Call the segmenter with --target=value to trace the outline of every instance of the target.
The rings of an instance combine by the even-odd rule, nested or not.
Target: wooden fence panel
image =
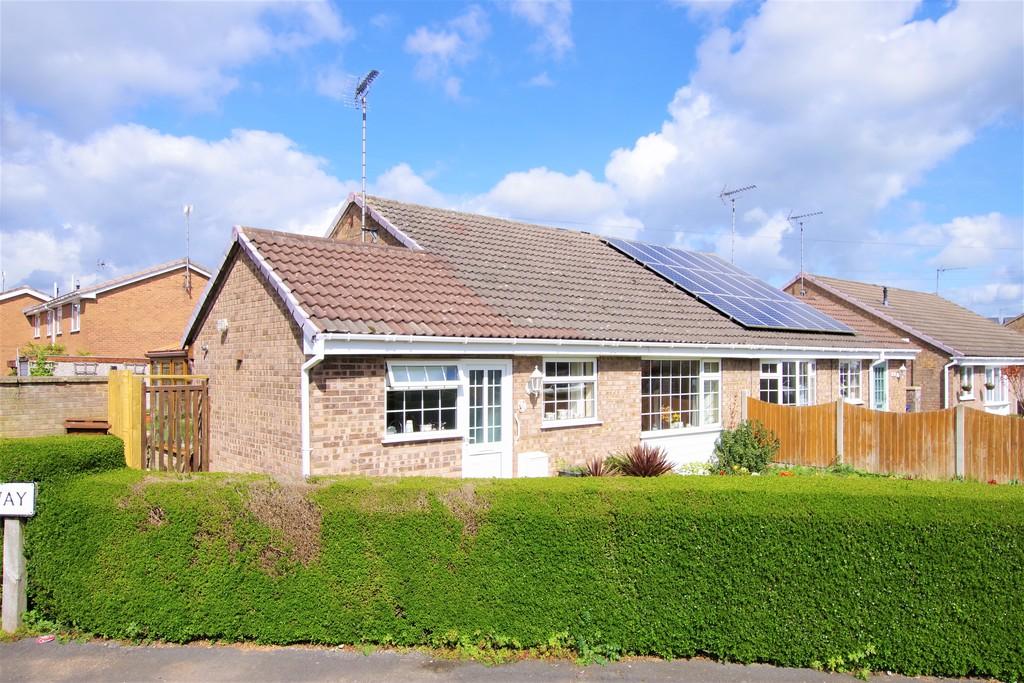
[[[749,420],[757,420],[773,431],[780,438],[780,449],[775,462],[806,466],[823,467],[831,465],[836,460],[836,413],[835,404],[831,403],[812,406],[781,406],[749,397],[747,401],[747,415]]]
[[[129,468],[142,469],[141,432],[141,423],[140,419],[143,402],[143,391],[142,378],[131,371],[111,371],[108,376],[108,421],[110,425],[109,432],[121,438],[124,443],[125,461]]]
[[[208,393],[205,381],[198,384],[164,384],[146,387],[145,433],[142,439],[145,467],[149,469],[185,472],[209,469]]]
[[[983,481],[995,481],[1001,483],[1024,480],[1024,419],[1013,416],[1005,416],[990,414],[980,410],[968,409],[965,413],[964,454],[965,478]]]
[[[878,411],[852,405],[844,405],[844,463],[869,472],[902,474],[932,479],[948,479],[955,476],[955,409],[917,413],[901,413]]]

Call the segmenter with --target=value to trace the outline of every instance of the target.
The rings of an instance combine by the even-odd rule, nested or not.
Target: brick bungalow
[[[550,474],[561,462],[574,463],[646,442],[665,447],[676,463],[707,460],[722,428],[738,424],[743,393],[782,403],[805,404],[832,401],[841,395],[857,402],[871,363],[883,363],[892,396],[904,396],[904,367],[916,354],[910,344],[883,328],[851,334],[746,329],[590,234],[371,198],[365,207],[371,236],[362,242],[360,197],[352,196],[323,238],[237,227],[222,264],[203,295],[181,342],[192,350],[195,372],[210,376],[212,469],[268,472],[284,476],[354,473],[382,475],[534,476]]]
[[[1002,370],[1005,366],[1024,365],[1024,337],[1004,326],[935,294],[810,274],[804,274],[793,279],[783,290],[826,313],[842,319],[855,329],[866,332],[882,329],[909,339],[920,351],[915,360],[908,362],[908,384],[913,392],[919,392],[919,410],[936,410],[961,404],[1000,414],[1011,413],[1012,398]]]
[[[177,346],[182,328],[195,306],[197,298],[211,276],[209,270],[192,262],[187,265],[185,259],[178,259],[87,287],[80,288],[22,306],[20,324],[12,344],[4,343],[4,361],[13,359],[18,348],[29,342],[62,344],[71,357],[69,361],[87,362],[77,354],[88,354],[88,360],[117,362],[136,361],[145,368],[147,351]]]

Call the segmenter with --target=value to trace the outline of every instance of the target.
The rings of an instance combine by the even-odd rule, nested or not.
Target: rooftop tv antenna
[[[805,297],[806,293],[804,282],[804,222],[807,218],[822,215],[822,211],[810,212],[794,216],[791,211],[787,219],[791,224],[795,221],[799,225],[800,247],[800,265],[799,269],[800,277],[800,295]]]
[[[736,195],[751,190],[756,189],[757,185],[751,185],[732,190],[728,190],[726,185],[720,193],[719,198],[724,204],[728,198],[731,203],[732,226],[731,239],[731,243],[730,262],[734,262],[735,248],[736,224]]]
[[[185,220],[186,244],[184,286],[186,293],[191,297],[192,287],[191,278],[190,255],[190,217],[195,207],[190,204],[183,205],[183,212]]]
[[[361,240],[365,242],[367,232],[371,233],[372,242],[377,240],[376,230],[368,230],[366,226],[366,140],[367,118],[367,97],[372,84],[381,75],[378,70],[372,69],[360,79],[354,89],[352,100],[345,103],[357,108],[361,108],[362,116],[362,168],[361,191],[362,200],[361,227]]]
[[[968,267],[941,267],[936,269],[936,282],[935,293],[938,294],[939,290],[940,274],[944,272],[956,270],[966,270]]]

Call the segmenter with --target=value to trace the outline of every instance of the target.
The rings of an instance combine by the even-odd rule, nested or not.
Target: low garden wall
[[[430,479],[340,479],[285,486],[263,477],[222,474],[178,475],[119,470],[74,479],[42,490],[37,514],[26,530],[31,607],[47,618],[102,636],[187,641],[206,638],[271,643],[363,643],[501,648],[573,649],[584,655],[652,654],[670,657],[704,654],[740,662],[763,661],[796,667],[841,662],[911,674],[976,675],[1017,680],[1024,672],[1024,487],[826,477],[701,477],[542,479],[466,482]]]
[[[107,377],[0,377],[0,438],[44,436],[64,434],[64,420],[68,418],[107,419]]]

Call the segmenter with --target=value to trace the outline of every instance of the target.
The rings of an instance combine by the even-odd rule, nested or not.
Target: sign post
[[[27,608],[27,586],[26,563],[24,555],[24,537],[25,519],[35,514],[36,483],[0,483],[0,515],[3,519],[4,529],[3,554],[2,627],[5,632],[12,633],[22,625],[22,617]]]

